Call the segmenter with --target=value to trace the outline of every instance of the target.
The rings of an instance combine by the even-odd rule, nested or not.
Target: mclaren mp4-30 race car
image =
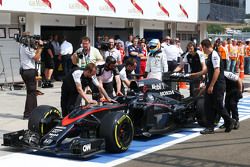
[[[52,152],[58,155],[74,156],[79,157],[87,157],[102,151],[106,151],[114,153],[118,153],[126,151],[132,141],[134,136],[144,136],[149,137],[156,134],[163,134],[171,131],[183,125],[197,121],[200,125],[204,125],[204,101],[201,90],[197,90],[196,96],[184,98],[178,90],[173,90],[168,86],[167,82],[177,82],[184,81],[186,82],[190,80],[186,75],[169,75],[168,73],[163,77],[163,81],[155,79],[146,79],[132,82],[126,96],[116,97],[117,103],[104,103],[94,106],[81,106],[77,108],[62,119],[59,110],[54,107],[45,105],[39,106],[32,112],[28,122],[28,129],[5,134],[3,137],[3,146],[27,148],[49,152]]]

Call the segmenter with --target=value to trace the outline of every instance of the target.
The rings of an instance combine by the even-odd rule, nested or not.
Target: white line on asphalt
[[[126,157],[110,162],[105,165],[105,167],[112,167],[118,165],[122,163],[124,163],[133,159],[140,158],[138,157],[144,156],[153,152],[159,151],[160,150],[174,145],[185,141],[199,136],[201,135],[200,132],[197,132],[195,133],[182,138],[180,138],[176,140],[162,144],[163,145],[156,146],[149,149],[145,150],[141,152],[136,153]],[[239,119],[242,121],[250,118],[250,115]],[[195,130],[202,130],[202,128],[195,128]],[[219,129],[220,128],[215,128],[215,130]]]

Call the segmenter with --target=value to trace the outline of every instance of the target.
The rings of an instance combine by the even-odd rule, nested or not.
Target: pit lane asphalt
[[[198,137],[165,149],[155,152],[120,165],[117,166],[133,166],[131,167],[142,166],[250,166],[250,132],[249,130],[250,120],[247,120],[243,122],[242,121],[240,130],[227,134],[219,132],[213,135],[200,136]],[[2,142],[2,134],[21,129],[27,129],[27,121],[22,119],[22,115],[24,107],[24,103],[26,94],[25,90],[21,90],[17,91],[0,91],[0,140],[0,145]],[[46,94],[38,97],[38,105],[45,104],[54,106],[60,109],[60,87],[61,83],[56,83],[54,89],[40,89]],[[0,157],[14,153],[20,150],[14,150],[3,147],[0,147]],[[250,77],[247,77],[245,82],[250,83]]]
[[[127,162],[117,166],[122,167],[164,167],[227,167],[250,167],[250,119],[241,122],[241,126],[239,130],[234,130],[230,133],[226,133],[222,130],[217,130],[215,134],[199,136],[195,138],[175,145],[147,155]]]

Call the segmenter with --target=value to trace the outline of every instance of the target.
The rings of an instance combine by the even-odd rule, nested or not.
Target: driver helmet
[[[149,52],[153,54],[158,51],[159,51],[161,47],[160,42],[158,39],[152,39],[149,43]]]

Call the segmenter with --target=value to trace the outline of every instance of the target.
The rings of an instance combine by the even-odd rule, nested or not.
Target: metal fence
[[[242,32],[244,33],[232,34],[208,34],[207,37],[210,38],[214,39],[217,38],[221,38],[223,40],[228,38],[245,41],[245,40],[250,38],[250,32]]]

